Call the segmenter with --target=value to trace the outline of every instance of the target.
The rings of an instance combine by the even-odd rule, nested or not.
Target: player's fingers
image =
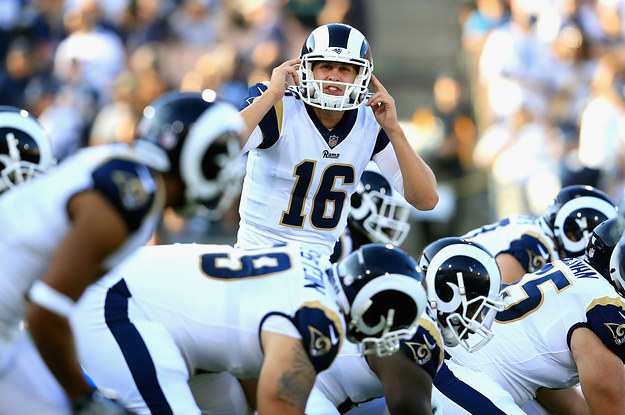
[[[386,92],[386,90],[380,81],[372,73],[371,78],[371,83],[374,89],[374,91],[378,92]]]

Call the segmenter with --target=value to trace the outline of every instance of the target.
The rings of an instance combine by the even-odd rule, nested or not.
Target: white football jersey
[[[345,341],[336,360],[330,368],[317,376],[313,392],[307,403],[306,414],[313,415],[323,415],[328,413],[328,401],[342,413],[355,405],[385,396],[382,383],[375,373],[371,369],[355,344]],[[424,314],[419,320],[418,330],[410,340],[404,340],[400,342],[401,348],[397,353],[404,353],[416,364],[422,367],[433,378],[443,361],[444,351],[441,333],[437,325],[428,315]]]
[[[593,331],[610,350],[625,361],[624,329],[625,325],[625,302],[608,282],[582,259],[565,259],[548,264],[535,273],[526,275],[519,281],[508,286],[503,292],[505,309],[497,314],[491,329],[495,336],[482,348],[470,354],[462,347],[447,348],[453,362],[484,373],[510,393],[518,406],[522,406],[535,396],[536,390],[541,387],[557,389],[571,387],[579,382],[578,371],[569,347],[570,336],[577,327],[585,327]]]
[[[519,215],[511,215],[495,223],[483,226],[467,233],[461,237],[478,243],[487,249],[495,256],[501,253],[507,253],[515,257],[526,272],[535,272],[547,263],[560,259],[553,239],[550,235],[550,231],[542,218]]]
[[[4,335],[22,319],[25,306],[25,296],[32,284],[41,277],[55,251],[70,229],[71,223],[67,210],[69,201],[73,195],[85,190],[96,189],[113,204],[128,226],[131,233],[124,245],[105,260],[105,269],[109,269],[130,253],[148,241],[160,220],[165,202],[165,194],[160,175],[156,175],[134,157],[132,148],[123,144],[85,148],[47,172],[0,195],[0,227],[2,234],[0,241],[0,344]]]
[[[105,347],[120,350],[124,355],[137,353],[137,345],[126,331],[150,321],[163,329],[159,339],[144,338],[156,365],[169,364],[168,359],[159,360],[160,347],[165,335],[172,338],[181,355],[188,373],[227,371],[240,378],[258,378],[263,357],[260,341],[260,329],[300,338],[315,368],[322,371],[333,362],[343,341],[344,325],[324,270],[318,267],[319,255],[292,245],[245,251],[222,245],[175,244],[143,247],[112,272],[88,288],[79,303],[73,321],[80,353],[87,372],[94,375],[95,384],[119,390],[119,384],[102,384],[108,377],[99,378],[96,373],[108,371],[107,367],[117,363],[94,351],[104,343]]]
[[[342,121],[332,130],[327,130],[301,100],[295,89],[289,89],[285,95],[268,113],[258,126],[264,135],[263,143],[248,152],[247,170],[243,187],[239,212],[241,218],[237,245],[243,247],[260,246],[278,242],[297,241],[316,250],[328,258],[346,225],[351,196],[364,170],[374,154],[381,150],[389,143],[388,138],[377,122],[370,107],[362,106],[355,110],[345,112]],[[258,97],[266,87],[263,83],[249,89],[252,96],[246,101],[252,103],[255,89]]]

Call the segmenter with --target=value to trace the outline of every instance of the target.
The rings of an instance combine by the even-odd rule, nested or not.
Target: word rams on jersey
[[[615,297],[604,297],[596,299],[589,305],[586,311],[587,321],[583,326],[587,327],[614,353],[625,363],[625,302],[615,293]]]
[[[443,362],[444,356],[444,351],[442,338],[440,332],[434,323],[430,319],[421,317],[418,321],[419,325],[415,334],[410,340],[402,341],[400,345],[404,353],[413,361],[424,369],[433,378]]]
[[[300,309],[296,312],[293,322],[302,336],[302,342],[313,365],[317,373],[328,368],[332,363],[338,354],[341,347],[344,336],[343,331],[343,326],[340,317],[333,311],[326,307],[318,301],[304,303]]]

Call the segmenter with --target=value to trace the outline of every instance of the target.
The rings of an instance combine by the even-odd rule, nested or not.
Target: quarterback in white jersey
[[[118,390],[123,403],[139,414],[160,413],[200,414],[187,383],[190,376],[198,372],[227,372],[241,379],[258,379],[256,403],[259,414],[281,414],[302,413],[316,374],[330,366],[341,348],[344,336],[377,352],[394,352],[401,337],[396,330],[411,330],[424,308],[425,291],[416,277],[417,269],[401,268],[410,258],[395,248],[370,246],[347,258],[345,266],[327,273],[320,265],[318,253],[294,245],[244,250],[214,245],[177,244],[172,245],[144,247],[110,274],[90,287],[81,300],[72,320],[82,364],[98,386]],[[389,308],[396,309],[393,320],[379,327],[369,327],[366,322],[372,313],[384,322]],[[395,260],[401,266],[389,265],[390,275],[377,268],[379,261]],[[342,274],[346,268],[359,270],[362,276],[356,285],[353,277]],[[363,268],[371,272],[364,277]],[[400,268],[404,274],[392,273]],[[391,342],[386,336],[397,336]],[[341,281],[348,277],[347,286]]]
[[[198,175],[202,161],[218,172],[228,159],[224,144],[234,145],[231,157],[238,157],[238,137],[230,135],[243,127],[235,107],[206,101],[199,93],[181,93],[174,91],[158,99],[148,107],[134,145],[116,144],[82,149],[47,172],[4,192],[0,197],[0,227],[3,231],[0,244],[0,394],[10,397],[0,399],[0,413],[39,413],[43,411],[27,409],[38,400],[35,385],[51,378],[50,372],[24,371],[15,365],[26,360],[23,353],[36,355],[33,345],[18,338],[25,333],[18,327],[22,318],[41,356],[78,411],[94,402],[94,390],[85,380],[74,353],[72,335],[67,319],[84,288],[150,239],[161,218],[164,207],[187,208],[204,201],[201,186],[214,186],[215,207],[225,185],[212,178]],[[67,399],[61,395],[46,413],[69,412]],[[175,121],[179,123],[176,136],[165,129]],[[163,148],[162,134],[167,134],[170,140]],[[181,171],[181,164],[196,174]],[[17,385],[30,385],[15,392]],[[217,161],[207,155],[221,157]]]
[[[350,199],[368,162],[373,159],[392,186],[416,208],[426,210],[433,209],[438,200],[435,178],[431,170],[412,148],[398,122],[394,100],[372,73],[373,63],[369,46],[363,35],[355,29],[343,24],[328,24],[315,29],[304,44],[300,58],[288,61],[274,69],[270,84],[260,83],[252,86],[240,109],[250,135],[243,137],[244,151],[248,153],[247,169],[239,211],[241,219],[237,245],[243,247],[294,240],[316,249],[328,259],[347,222]],[[296,86],[286,87],[287,75],[292,75]],[[366,93],[370,80],[374,90],[373,96]]]
[[[475,379],[462,372],[467,368],[486,376],[510,395],[518,406],[522,406],[535,397],[539,388],[564,389],[580,383],[590,409],[602,399],[597,388],[598,378],[612,372],[601,373],[607,360],[614,369],[622,370],[625,357],[622,328],[625,324],[625,300],[603,276],[582,259],[564,259],[546,265],[535,273],[526,275],[519,281],[503,290],[505,309],[498,313],[492,327],[493,339],[481,349],[471,354],[460,348],[448,349],[451,358],[447,364],[449,370],[442,372],[435,378],[435,386],[452,407],[461,406],[466,412],[453,413],[485,413],[478,399],[467,399],[467,384],[477,388]]]

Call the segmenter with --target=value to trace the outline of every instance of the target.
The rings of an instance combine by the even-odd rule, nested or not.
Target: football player
[[[56,163],[53,154],[51,141],[41,125],[31,114],[24,110],[9,106],[0,106],[0,194],[9,189],[28,180],[46,171]]]
[[[413,336],[419,318],[426,306],[426,294],[421,282],[421,273],[415,261],[402,251],[389,245],[371,244],[362,247],[336,266],[325,271],[319,253],[293,245],[243,250],[226,246],[191,244],[146,246],[105,277],[88,288],[73,316],[72,321],[81,360],[87,373],[99,386],[119,391],[121,401],[130,409],[140,414],[160,413],[201,414],[187,382],[197,372],[228,372],[240,379],[257,379],[257,389],[251,399],[259,414],[303,414],[309,392],[318,373],[331,366],[345,338],[358,345],[362,353],[390,356],[400,349],[399,342]],[[215,391],[203,390],[206,401]]]
[[[496,262],[490,253],[478,244],[457,238],[444,238],[427,246],[420,260],[428,289],[429,314],[424,314],[419,321],[419,327],[413,336],[400,342],[400,351],[391,355],[372,353],[362,355],[349,343],[344,344],[335,363],[326,371],[319,374],[305,412],[310,415],[342,414],[351,409],[350,414],[362,413],[370,415],[386,413],[387,407],[390,414],[432,414],[430,402],[433,378],[443,362],[444,348],[466,343],[466,338],[469,334],[482,337],[484,345],[491,337],[489,329],[495,312],[503,308],[499,292],[501,278]]]
[[[320,252],[328,259],[347,222],[350,199],[368,162],[373,159],[388,182],[411,204],[419,210],[432,210],[438,201],[435,175],[410,145],[399,123],[393,98],[373,74],[373,63],[370,46],[361,32],[345,24],[328,24],[316,28],[305,41],[299,58],[287,61],[273,70],[270,83],[258,83],[249,89],[249,95],[240,107],[248,131],[243,137],[243,152],[248,154],[247,168],[239,211],[241,218],[237,241],[238,246],[247,247],[296,240]],[[294,86],[287,86],[288,76],[293,76]],[[368,94],[369,83],[375,92]]]
[[[581,256],[594,228],[603,221],[617,216],[617,208],[613,201],[601,190],[586,185],[572,185],[561,189],[542,217],[535,217],[515,215],[507,217],[494,224],[486,225],[467,233],[461,237],[480,243],[494,254],[500,268],[503,284],[509,284],[519,280],[526,273],[536,271],[547,263],[560,259],[577,257]]]
[[[484,413],[490,401],[488,396],[494,389],[507,393],[518,406],[522,406],[542,392],[557,389],[569,392],[571,387],[579,382],[583,393],[552,402],[560,406],[546,408],[555,413],[625,414],[625,397],[622,392],[625,388],[625,349],[622,328],[625,324],[625,254],[625,241],[622,237],[624,226],[618,218],[612,218],[596,227],[586,249],[586,257],[563,259],[547,264],[535,273],[526,274],[522,279],[503,290],[505,309],[498,313],[492,326],[493,338],[479,350],[469,354],[461,348],[447,349],[452,358],[445,361],[445,370],[439,371],[434,381],[435,389],[434,397],[442,413]],[[489,413],[511,413],[494,411]]]
[[[134,145],[114,144],[83,149],[47,172],[3,193],[0,200],[0,320],[0,413],[70,413],[68,397],[75,413],[89,414],[101,407],[102,413],[124,413],[105,399],[86,381],[76,358],[71,330],[67,319],[86,286],[150,239],[166,205],[175,208],[182,214],[193,213],[200,204],[207,210],[220,210],[224,204],[222,199],[228,187],[240,182],[242,174],[226,180],[232,172],[226,167],[240,156],[239,135],[244,127],[238,111],[230,105],[204,99],[201,93],[172,91],[164,95],[145,108]],[[5,143],[24,138],[13,130],[1,130]],[[22,318],[39,352],[39,356],[18,326]],[[52,379],[45,365],[57,379]]]

